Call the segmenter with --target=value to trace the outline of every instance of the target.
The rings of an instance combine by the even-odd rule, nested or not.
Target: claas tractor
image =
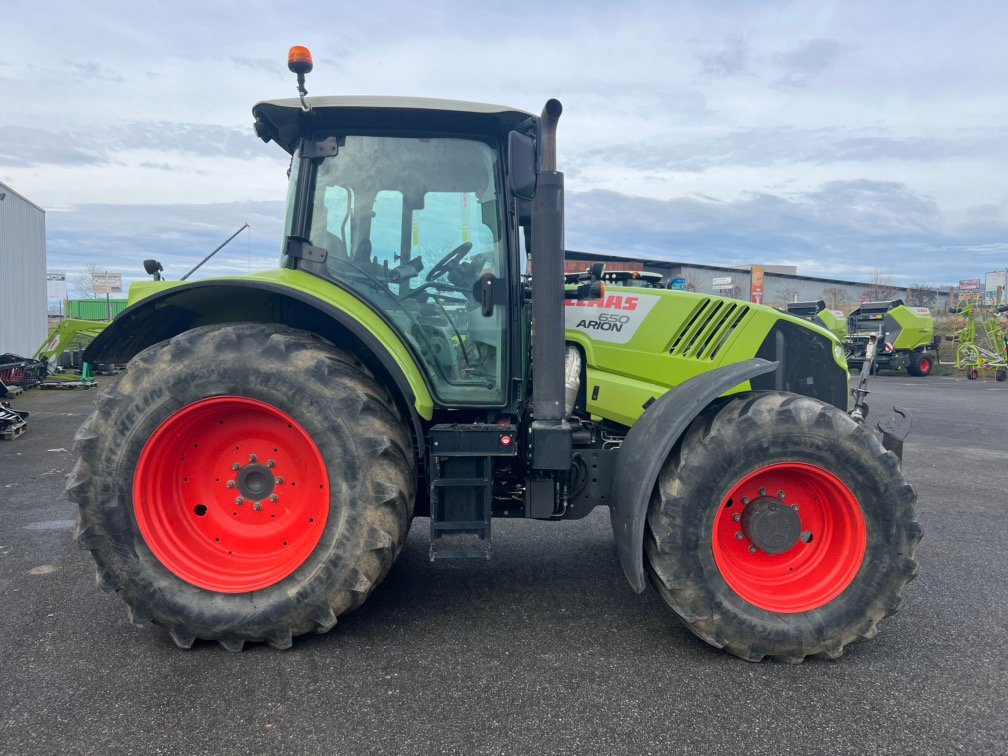
[[[785,311],[790,314],[821,326],[838,338],[841,342],[845,341],[848,335],[848,325],[847,320],[842,311],[828,308],[823,300],[803,302],[794,302],[786,304]]]
[[[840,345],[817,326],[760,305],[696,293],[605,286],[603,268],[567,285],[564,276],[564,178],[556,166],[559,101],[549,100],[539,116],[510,107],[433,99],[305,96],[306,53],[295,48],[290,65],[299,76],[299,98],[261,102],[253,107],[256,134],[292,156],[279,270],[196,282],[154,281],[133,285],[130,305],[87,349],[88,362],[129,362],[127,372],[103,387],[75,442],[78,460],[68,482],[69,497],[79,505],[78,541],[95,559],[99,584],[124,599],[133,623],[160,625],[181,648],[204,638],[236,651],[251,641],[286,649],[299,634],[328,631],[387,575],[416,520],[426,518],[431,559],[488,559],[495,517],[566,522],[608,507],[620,565],[632,590],[643,593],[650,582],[675,614],[701,639],[747,660],[838,657],[848,643],[873,636],[918,568],[912,556],[921,532],[914,515],[915,494],[881,435],[848,416],[848,371]]]
[[[911,376],[925,377],[931,374],[937,361],[937,349],[941,338],[935,336],[933,318],[928,308],[907,306],[899,299],[864,303],[849,314],[846,344],[847,361],[854,367],[860,367],[866,360],[866,348],[870,339],[878,338],[879,346],[875,353],[873,369],[906,370]]]

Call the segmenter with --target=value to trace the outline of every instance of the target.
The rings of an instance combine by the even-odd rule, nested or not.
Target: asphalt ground
[[[680,626],[652,589],[639,596],[628,588],[616,559],[606,510],[576,522],[495,521],[492,561],[429,563],[426,519],[418,519],[392,572],[362,607],[325,635],[298,639],[288,652],[257,646],[235,655],[207,642],[182,652],[158,628],[130,626],[121,600],[96,588],[89,555],[77,549],[72,538],[75,513],[62,492],[72,462],[72,437],[93,401],[94,391],[27,392],[14,405],[32,411],[28,433],[15,441],[0,441],[0,750],[4,753],[706,753],[1005,753],[1008,749],[1008,559],[1008,385],[937,377],[922,379],[882,375],[873,379],[873,415],[895,402],[914,412],[914,428],[906,447],[904,468],[919,495],[918,514],[926,535],[918,550],[921,576],[906,589],[904,611],[884,622],[876,640],[851,646],[839,661],[750,664],[708,647]]]

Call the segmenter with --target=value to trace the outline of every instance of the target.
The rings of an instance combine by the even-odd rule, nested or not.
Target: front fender
[[[779,363],[756,358],[722,367],[691,379],[670,390],[650,406],[626,435],[618,453],[610,493],[610,515],[619,558],[626,577],[636,592],[642,592],[646,585],[643,566],[643,542],[645,521],[651,494],[661,468],[676,443],[694,419],[714,400],[733,388],[755,377],[774,371]]]

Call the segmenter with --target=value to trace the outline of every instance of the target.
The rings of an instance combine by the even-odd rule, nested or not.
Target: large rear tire
[[[235,324],[197,328],[144,350],[131,361],[126,374],[100,391],[94,411],[78,432],[75,447],[79,457],[68,484],[68,494],[79,506],[78,540],[96,559],[98,585],[117,592],[128,605],[130,619],[138,625],[151,621],[166,628],[177,645],[188,648],[197,639],[215,640],[229,650],[240,650],[245,642],[265,641],[278,648],[288,648],[296,635],[330,630],[339,616],[359,606],[387,573],[405,540],[412,512],[416,476],[410,435],[390,396],[357,358],[303,332],[276,325]]]
[[[708,411],[695,421],[661,471],[649,509],[645,548],[650,576],[659,593],[693,633],[709,643],[753,662],[769,656],[796,663],[811,655],[840,656],[846,644],[876,635],[878,622],[899,609],[902,587],[918,573],[913,553],[922,533],[912,511],[916,496],[901,473],[896,456],[884,449],[876,437],[836,408],[810,398],[775,392],[742,395]]]

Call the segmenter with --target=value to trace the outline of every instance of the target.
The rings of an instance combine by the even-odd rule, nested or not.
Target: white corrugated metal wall
[[[0,353],[10,352],[24,356],[31,356],[47,337],[45,212],[4,184],[0,184],[0,249]]]

